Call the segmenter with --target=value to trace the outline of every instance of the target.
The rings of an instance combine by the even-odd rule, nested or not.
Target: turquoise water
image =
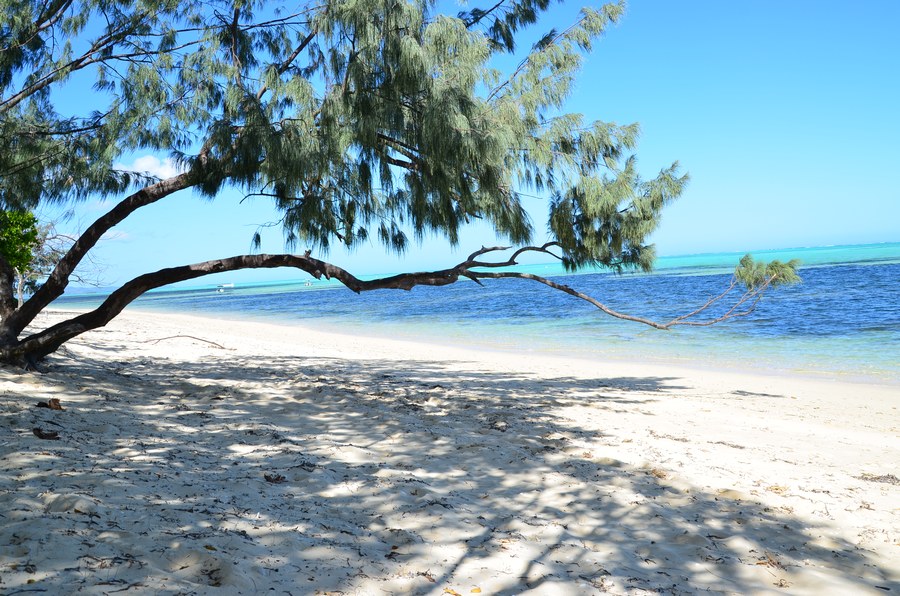
[[[281,284],[240,285],[219,293],[212,287],[150,293],[134,303],[135,308],[224,317],[241,317],[321,328],[340,332],[457,344],[488,349],[548,353],[598,359],[647,360],[805,374],[827,377],[900,383],[900,242],[868,245],[801,248],[752,252],[759,259],[801,259],[804,284],[771,293],[752,316],[705,328],[679,328],[663,332],[639,324],[612,319],[587,304],[536,283],[523,280],[486,280],[484,288],[467,281],[443,288],[416,288],[410,292],[383,290],[357,295],[330,282],[289,281]],[[742,252],[659,258],[655,273],[615,275],[604,271],[568,275],[556,264],[523,266],[519,270],[552,276],[626,313],[665,319],[688,311],[725,287]],[[90,307],[99,297],[62,298],[56,306]]]

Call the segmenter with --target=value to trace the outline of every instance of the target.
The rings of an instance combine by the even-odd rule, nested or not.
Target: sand
[[[474,351],[441,346],[326,333],[296,327],[128,312],[103,329],[86,334],[49,359],[44,373],[0,369],[0,593],[95,594],[695,594],[900,594],[900,387],[718,371]],[[35,406],[57,398],[63,411]],[[42,326],[60,316],[43,315]]]

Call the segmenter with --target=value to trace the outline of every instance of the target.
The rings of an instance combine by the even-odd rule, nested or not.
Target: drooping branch
[[[303,255],[276,254],[243,255],[165,269],[137,277],[116,290],[96,309],[50,327],[26,338],[14,346],[0,348],[0,359],[7,360],[19,358],[40,359],[56,350],[65,342],[87,331],[104,326],[139,296],[152,289],[217,273],[247,269],[288,267],[302,270],[316,278],[335,279],[356,293],[380,289],[396,289],[409,290],[417,286],[446,286],[466,278],[481,284],[479,280],[511,278],[532,280],[587,302],[612,317],[643,324],[663,330],[680,325],[703,326],[750,314],[755,308],[766,289],[772,285],[774,277],[748,289],[723,315],[698,321],[696,317],[724,299],[738,284],[734,279],[728,289],[691,312],[666,322],[662,322],[618,312],[592,297],[568,286],[544,277],[522,272],[480,270],[514,266],[519,256],[529,252],[555,256],[550,249],[558,245],[552,242],[541,246],[528,246],[517,249],[510,258],[502,261],[487,261],[479,259],[484,255],[510,249],[506,247],[484,247],[474,252],[464,261],[453,267],[435,271],[406,273],[370,280],[362,280],[342,268],[310,256],[309,252]]]
[[[736,274],[724,291],[717,295],[711,297],[703,304],[691,311],[667,321],[657,321],[616,311],[598,300],[567,285],[533,274],[510,271],[501,272],[470,272],[475,281],[487,278],[494,279],[511,278],[532,280],[587,302],[606,314],[615,318],[644,324],[660,330],[667,330],[677,326],[710,326],[731,319],[749,315],[755,310],[767,290],[779,281],[778,273],[772,273],[757,282],[757,285],[748,286],[745,290],[724,313],[714,317],[702,319],[697,318],[730,296],[741,283]],[[474,261],[476,257],[491,252],[509,249],[504,247],[484,248],[470,255],[468,267],[493,268],[515,266],[520,255],[529,252],[537,252],[561,259],[549,249],[560,245],[555,242],[551,242],[539,247],[521,247],[508,260],[501,262]]]

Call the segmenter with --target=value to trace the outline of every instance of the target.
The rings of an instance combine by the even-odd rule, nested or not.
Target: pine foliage
[[[408,249],[410,240],[437,233],[456,245],[462,226],[481,219],[514,244],[528,243],[536,226],[523,208],[520,192],[549,196],[546,226],[559,246],[566,267],[598,266],[650,269],[654,251],[645,240],[657,226],[662,208],[680,195],[687,181],[674,164],[649,180],[640,177],[634,155],[638,126],[594,121],[563,111],[585,54],[625,10],[621,3],[585,9],[566,30],[539,30],[540,17],[553,7],[549,0],[507,0],[455,14],[440,14],[435,3],[423,0],[333,0],[275,8],[259,0],[86,0],[26,0],[8,4],[1,0],[0,50],[0,207],[30,207],[47,200],[68,200],[118,192],[153,181],[115,169],[116,160],[129,151],[149,149],[175,154],[200,193],[213,198],[226,186],[272,199],[281,211],[288,241],[320,250],[336,243],[351,246],[374,237],[395,252]],[[71,102],[65,92],[91,84],[90,102]],[[537,41],[523,53],[515,43],[527,29]]]
[[[767,263],[754,260],[751,255],[747,254],[741,260],[734,273],[736,279],[748,290],[758,290],[764,286],[775,287],[798,284],[801,280],[797,270],[800,264],[799,260],[793,259],[785,263],[778,260],[774,260]]]

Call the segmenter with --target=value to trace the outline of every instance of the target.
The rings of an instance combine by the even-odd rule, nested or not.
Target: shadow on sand
[[[2,545],[0,591],[180,593],[253,593],[332,593],[463,594],[578,593],[788,593],[824,573],[841,577],[845,588],[856,593],[897,589],[853,544],[820,541],[821,530],[757,503],[672,482],[664,473],[594,456],[591,449],[613,440],[602,429],[560,415],[567,407],[589,405],[599,411],[608,430],[617,424],[615,411],[666,396],[680,381],[672,378],[554,378],[493,373],[469,362],[460,373],[433,362],[291,358],[243,358],[206,346],[204,361],[115,360],[116,345],[104,344],[105,354],[96,360],[57,357],[41,378],[0,371],[17,388],[3,393]],[[64,401],[65,412],[33,408],[36,382]],[[60,441],[42,441],[31,435],[31,424],[60,432]]]

